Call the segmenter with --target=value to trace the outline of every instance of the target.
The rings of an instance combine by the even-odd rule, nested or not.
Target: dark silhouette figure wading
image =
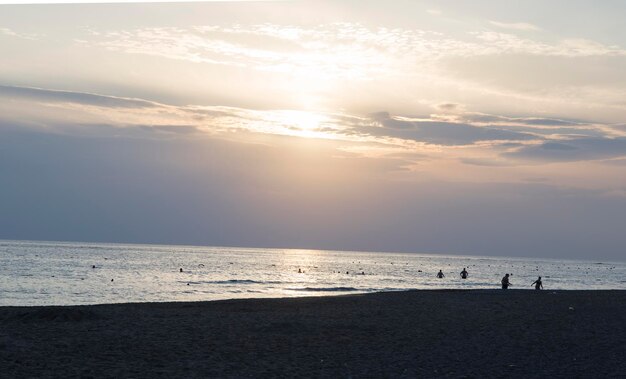
[[[535,286],[535,290],[542,290],[543,288],[541,277],[539,276],[537,280],[532,283],[531,286],[533,285]]]
[[[511,285],[509,279],[509,275],[508,273],[502,278],[501,282],[502,286],[502,289],[509,289],[507,288]]]
[[[445,276],[442,271],[443,270],[439,270],[439,271],[436,276],[438,277],[436,278],[441,278],[445,277]]]
[[[460,275],[462,279],[467,279],[468,275],[468,273],[465,267],[460,273]]]

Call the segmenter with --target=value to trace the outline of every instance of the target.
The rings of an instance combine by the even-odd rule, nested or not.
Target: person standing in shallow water
[[[508,289],[509,285],[510,287],[509,275],[507,272],[504,277],[503,277],[501,281],[502,287],[502,289]]]
[[[437,278],[441,278],[445,277],[445,276],[442,271],[443,270],[439,270],[439,272],[437,274]]]
[[[467,279],[468,275],[468,271],[467,273],[466,268],[464,268],[463,271],[461,271],[460,275],[462,279]]]
[[[542,290],[543,288],[541,277],[539,276],[537,280],[530,285],[535,285],[535,290]]]

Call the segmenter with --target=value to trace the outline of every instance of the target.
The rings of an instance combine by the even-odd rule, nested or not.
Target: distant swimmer
[[[299,267],[298,272],[298,273],[302,273],[302,271]]]
[[[444,278],[445,276],[442,271],[443,270],[439,270],[439,272],[437,274],[437,278]]]
[[[531,286],[533,285],[535,286],[535,290],[542,290],[543,288],[541,277],[540,275],[537,280],[531,284]]]
[[[92,265],[92,269],[95,269],[97,267],[94,265]]]
[[[364,271],[362,271],[361,275],[365,275]]]
[[[509,275],[508,273],[502,278],[501,282],[502,286],[502,289],[509,289],[507,288],[511,285],[509,279]]]
[[[467,273],[466,268],[464,268],[463,271],[461,271],[460,275],[462,279],[467,279],[468,275],[468,271]]]
[[[179,272],[181,272],[182,274],[183,270],[182,267],[181,269],[180,267]]]

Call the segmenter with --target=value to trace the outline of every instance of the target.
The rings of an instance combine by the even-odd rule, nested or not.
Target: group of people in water
[[[464,268],[460,273],[460,277],[463,279],[467,279],[469,275],[466,268]],[[445,277],[444,273],[440,269],[436,276],[440,279]]]
[[[507,289],[511,286],[510,279],[510,274],[506,273],[504,277],[503,277],[501,281],[502,289]],[[537,280],[535,280],[530,286],[535,286],[535,290],[542,290],[543,288],[542,279],[540,275]],[[463,269],[459,274],[462,279],[468,279],[469,275],[467,268],[463,268]],[[445,277],[445,274],[440,269],[436,276],[437,278],[441,279]],[[300,267],[297,273],[305,273]],[[365,275],[365,272],[361,272],[361,275]],[[349,274],[348,270],[345,274]],[[338,273],[342,273],[339,270]],[[418,271],[421,272],[421,270]],[[182,268],[181,271],[182,273]]]
[[[502,289],[508,289],[511,284],[509,279],[511,274],[506,273],[504,277],[503,277],[501,281]],[[543,288],[542,279],[540,275],[537,280],[532,283],[531,286],[535,286],[535,290],[542,290]],[[467,279],[469,275],[466,268],[462,268],[464,269],[460,273],[460,277],[463,279]],[[444,273],[440,269],[436,276],[440,279],[445,277]]]

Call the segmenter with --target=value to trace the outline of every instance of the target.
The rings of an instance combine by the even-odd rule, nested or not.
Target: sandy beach
[[[0,377],[11,377],[349,377],[622,377],[626,371],[626,291],[547,291],[494,290],[444,291],[434,290],[328,297],[236,300],[187,303],[155,303],[54,307],[0,307]]]

